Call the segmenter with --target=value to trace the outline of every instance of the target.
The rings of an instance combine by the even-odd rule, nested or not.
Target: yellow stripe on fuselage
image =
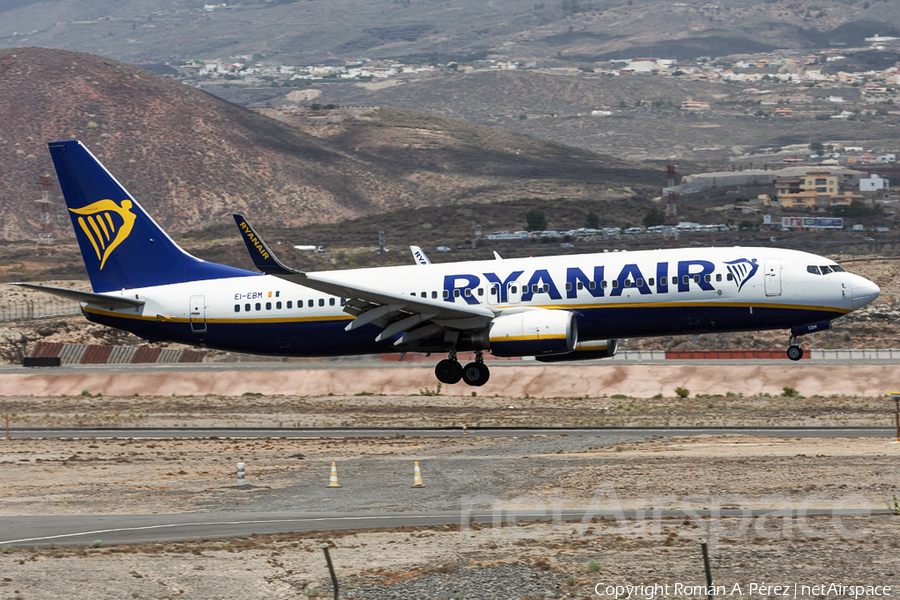
[[[577,304],[567,305],[563,304],[529,305],[529,307],[553,310],[576,310],[610,308],[684,308],[705,307],[748,308],[760,309],[769,308],[797,310],[810,310],[835,312],[845,314],[852,312],[852,310],[843,308],[817,305],[762,303],[720,302],[705,302],[683,301],[681,302],[630,302]],[[523,305],[506,305],[496,307],[500,309],[519,307]]]
[[[203,320],[207,323],[234,324],[275,323],[308,322],[337,321],[344,321],[354,319],[349,315],[335,315],[331,316],[290,317],[282,318],[235,319],[208,318]],[[137,320],[152,321],[160,321],[176,323],[188,323],[192,320],[188,317],[171,317],[164,315],[141,315],[84,307],[85,311],[93,314]]]

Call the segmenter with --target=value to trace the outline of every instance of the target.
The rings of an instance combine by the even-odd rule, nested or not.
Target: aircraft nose
[[[856,277],[852,283],[851,290],[852,308],[856,310],[872,302],[880,295],[881,291],[878,285],[871,281],[862,277]]]

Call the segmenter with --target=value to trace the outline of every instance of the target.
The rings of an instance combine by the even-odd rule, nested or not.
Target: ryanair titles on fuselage
[[[533,271],[526,281],[522,277],[526,271],[517,269],[504,278],[493,272],[482,273],[490,287],[499,287],[499,302],[507,302],[509,285],[517,281],[522,287],[521,302],[531,301],[535,293],[545,293],[550,300],[562,300],[564,291],[567,299],[577,298],[580,290],[578,284],[593,297],[620,296],[626,289],[635,290],[641,294],[669,293],[670,284],[679,293],[689,292],[692,283],[705,291],[715,291],[711,280],[716,267],[713,262],[705,260],[682,260],[675,263],[675,276],[669,277],[670,265],[669,261],[659,262],[646,273],[635,263],[625,264],[607,288],[599,283],[606,280],[604,265],[593,266],[593,272],[589,274],[579,267],[567,267],[563,293],[552,278],[548,269],[538,269]],[[452,303],[459,297],[469,304],[479,304],[478,298],[464,292],[480,286],[481,277],[473,274],[453,274],[444,276],[444,300]],[[759,267],[756,259],[744,259],[724,263],[738,292],[755,275]]]

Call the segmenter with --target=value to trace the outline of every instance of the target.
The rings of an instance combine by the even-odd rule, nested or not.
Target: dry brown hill
[[[610,190],[610,170],[622,169],[618,180],[646,181],[648,172],[633,164],[481,126],[463,125],[448,119],[415,123],[415,119],[377,129],[384,135],[368,135],[365,144],[355,135],[335,136],[332,142],[177,82],[122,63],[86,54],[35,48],[0,51],[0,154],[0,237],[9,239],[34,238],[38,230],[37,179],[53,171],[45,143],[58,139],[80,138],[164,226],[179,230],[197,229],[213,222],[230,222],[230,213],[244,211],[260,224],[296,226],[312,222],[329,222],[398,208],[453,202],[461,198],[471,201],[505,200],[538,192],[603,197],[617,192]],[[429,155],[418,154],[419,145],[386,134],[394,127],[427,132]],[[465,146],[454,145],[459,160],[435,160],[434,148],[464,136]],[[55,225],[66,236],[71,230],[61,205],[54,206]],[[476,148],[484,149],[477,170],[465,154]]]
[[[211,12],[203,9],[205,2],[198,0],[7,0],[0,3],[0,48],[28,44],[90,52],[132,62],[261,54],[287,64],[305,64],[366,57],[374,59],[408,57],[423,61],[471,60],[476,57],[554,61],[589,61],[654,56],[685,59],[784,48],[828,47],[838,44],[858,45],[871,34],[896,35],[900,20],[899,3],[888,0],[843,0],[825,3],[812,0],[695,0],[679,2],[668,0],[563,0],[524,2],[517,0],[466,0],[415,2],[408,0],[245,0],[223,4]]]

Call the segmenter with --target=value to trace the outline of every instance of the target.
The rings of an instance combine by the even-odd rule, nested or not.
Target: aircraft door
[[[488,305],[495,305],[500,304],[500,285],[497,283],[490,283],[488,290]]]
[[[780,259],[775,258],[765,259],[765,288],[766,296],[780,296],[782,287],[781,282],[781,263]]]
[[[202,295],[196,295],[190,297],[190,312],[191,332],[198,333],[206,332],[207,328],[205,316],[205,297]]]

